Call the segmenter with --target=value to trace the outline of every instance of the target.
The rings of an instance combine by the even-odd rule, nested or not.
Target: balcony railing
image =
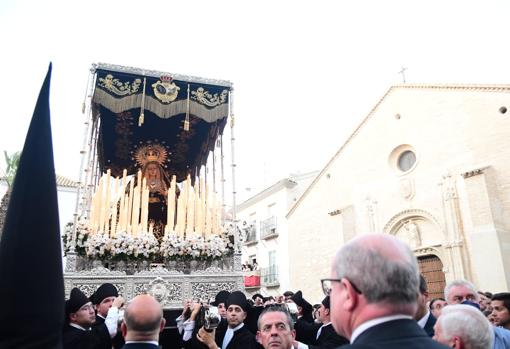
[[[260,232],[261,236],[261,239],[266,239],[278,236],[277,227],[277,221],[275,216],[266,219],[262,221],[261,222],[261,228]]]
[[[276,264],[266,268],[262,268],[261,271],[261,279],[262,285],[267,286],[279,286],[280,283],[279,278],[278,268]]]
[[[245,239],[244,243],[247,245],[251,245],[252,244],[257,243],[257,235],[255,223],[253,223],[245,229]]]

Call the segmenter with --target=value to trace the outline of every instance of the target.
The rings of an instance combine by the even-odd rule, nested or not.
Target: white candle
[[[129,196],[127,208],[128,208],[127,213],[126,221],[126,225],[131,225],[130,229],[131,231],[133,227],[132,222],[133,209],[134,195],[134,177],[133,177],[130,182]]]
[[[116,236],[117,224],[117,203],[119,199],[118,197],[119,185],[119,180],[118,178],[114,178],[114,197],[112,209],[111,234],[110,232],[110,234],[111,238]]]
[[[176,178],[175,174],[172,178],[170,188],[168,191],[167,200],[167,223],[165,227],[165,234],[170,232],[174,230],[175,210],[175,206],[176,184]]]
[[[103,231],[106,235],[107,234],[109,233],[109,229],[110,209],[110,189],[111,171],[112,170],[108,169],[106,175],[105,184],[105,198],[103,208],[104,206],[104,224]]]
[[[131,223],[133,231],[133,236],[137,236],[138,234],[139,223],[140,207],[140,194],[139,185],[137,185],[134,190],[133,206],[132,217],[132,223]]]
[[[190,182],[190,184],[187,209],[186,228],[186,235],[190,237],[194,235],[194,209],[195,197],[193,188]]]
[[[117,230],[117,232],[124,231],[125,231],[125,213],[124,215],[125,210],[124,206],[126,205],[125,198],[127,170],[125,169],[124,168],[120,192],[120,196],[119,217],[119,222]]]
[[[100,179],[99,184],[99,186],[98,190],[96,194],[98,195],[97,199],[98,215],[99,219],[98,226],[96,230],[96,232],[102,230],[104,225],[104,211],[102,206],[103,204],[103,184],[105,179],[104,174]]]
[[[145,177],[142,182],[142,215],[141,220],[142,230],[145,234],[147,232],[148,216],[148,206],[149,190],[147,187],[147,181]]]
[[[206,195],[206,199],[205,212],[206,216],[205,219],[205,223],[204,236],[206,237],[210,235],[211,233],[211,208],[212,204],[211,199],[209,193],[209,188],[207,183],[205,184],[206,190],[205,189]]]

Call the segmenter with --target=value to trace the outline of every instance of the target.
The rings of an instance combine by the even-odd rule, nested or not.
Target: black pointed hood
[[[53,156],[49,101],[50,82],[52,66],[51,62],[39,96],[26,138],[13,186],[0,245],[0,298],[4,303],[0,312],[0,348],[60,348],[65,300],[57,196]]]

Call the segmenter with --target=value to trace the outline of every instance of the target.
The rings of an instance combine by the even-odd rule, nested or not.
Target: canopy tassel
[[[143,88],[141,105],[141,109],[139,118],[138,122],[138,126],[141,127],[143,125],[144,121],[144,112],[145,100],[146,82],[146,77],[144,77]]]
[[[190,84],[188,84],[187,87],[187,100],[186,117],[184,123],[184,129],[185,131],[189,131],[190,121],[189,122],[190,114]]]

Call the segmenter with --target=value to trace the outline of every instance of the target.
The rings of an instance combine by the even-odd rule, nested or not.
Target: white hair
[[[441,329],[442,339],[449,341],[455,336],[459,337],[462,341],[466,349],[492,349],[494,341],[494,331],[491,325],[481,311],[470,305],[458,304],[454,305],[448,305],[443,308],[440,316],[437,321]]]
[[[402,253],[401,258],[397,259],[390,259],[378,250],[364,246],[363,242],[357,241],[345,245],[337,252],[334,263],[334,270],[338,278],[346,278],[360,289],[369,303],[385,303],[392,306],[396,309],[407,306],[410,304],[416,304],[419,286],[419,276],[417,260],[410,249],[404,244],[397,240],[396,244],[400,245]]]
[[[444,295],[447,302],[448,302],[448,299],[451,289],[456,286],[462,286],[470,289],[473,293],[477,302],[479,301],[479,295],[475,286],[470,282],[469,281],[460,279],[461,280],[456,280],[449,282],[446,286],[444,290]]]

